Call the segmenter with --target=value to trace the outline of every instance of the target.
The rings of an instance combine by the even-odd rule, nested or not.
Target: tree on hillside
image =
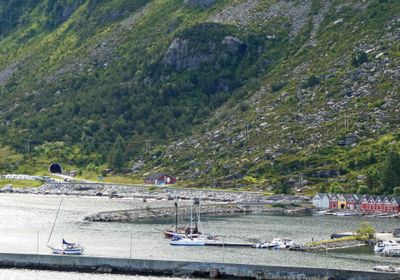
[[[370,194],[375,193],[377,193],[377,191],[380,186],[380,181],[379,176],[376,170],[374,169],[369,169],[367,173],[366,184],[369,190],[369,192]]]
[[[334,182],[330,187],[330,192],[333,193],[344,193],[344,190],[342,186],[341,186],[336,182]]]
[[[116,171],[116,172],[120,172],[121,171],[125,161],[124,154],[124,150],[125,144],[123,138],[119,135],[116,140],[109,155],[108,161],[109,167]]]
[[[383,191],[386,193],[392,193],[394,188],[398,186],[400,186],[400,157],[397,151],[391,150],[387,154],[386,158],[382,171],[381,177],[382,179],[382,183]]]

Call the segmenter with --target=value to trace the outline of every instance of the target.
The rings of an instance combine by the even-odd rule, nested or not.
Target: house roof
[[[151,180],[159,179],[161,177],[165,176],[172,177],[170,176],[165,173],[156,173],[151,175],[150,175],[146,177],[146,179]]]
[[[396,196],[398,197],[393,197],[392,201],[393,199],[399,206],[400,204],[400,197]]]
[[[328,196],[327,195],[326,193],[318,193],[314,196],[321,198],[319,199],[323,199],[324,196]]]

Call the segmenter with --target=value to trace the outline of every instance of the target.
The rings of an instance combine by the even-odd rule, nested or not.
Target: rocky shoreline
[[[114,198],[133,198],[149,200],[172,200],[176,199],[183,200],[190,200],[197,196],[202,202],[227,203],[255,203],[272,204],[276,203],[285,204],[301,204],[310,202],[310,198],[303,196],[277,195],[266,197],[260,192],[240,192],[219,190],[185,189],[180,189],[160,186],[130,185],[109,184],[99,183],[81,183],[70,182],[66,183],[47,183],[39,187],[25,188],[14,188],[11,184],[0,189],[0,193],[32,194],[39,195],[54,195],[77,196],[96,196]]]

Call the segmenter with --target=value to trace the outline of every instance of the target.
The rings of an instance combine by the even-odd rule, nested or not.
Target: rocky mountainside
[[[88,166],[96,172],[109,158],[108,165],[117,169],[133,165],[136,176],[156,171],[164,171],[174,174],[189,185],[202,186],[272,189],[285,192],[293,186],[311,192],[321,188],[340,186],[354,191],[364,184],[378,193],[381,186],[380,175],[388,150],[399,148],[400,39],[400,6],[396,0],[313,0],[297,1],[275,0],[222,0],[62,1],[8,1],[0,6],[2,16],[0,45],[1,143],[21,154],[29,154],[25,160],[32,164],[32,158],[45,155],[76,166]],[[2,163],[4,169],[18,169],[18,164]]]

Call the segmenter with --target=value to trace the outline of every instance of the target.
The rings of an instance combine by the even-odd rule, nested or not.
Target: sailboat
[[[175,206],[175,229],[168,228],[163,231],[164,235],[164,237],[170,239],[176,237],[184,237],[189,235],[189,233],[192,238],[197,238],[201,233],[198,229],[198,225],[196,222],[194,229],[192,226],[188,227],[186,226],[182,227],[178,227],[178,204],[177,199],[174,204]]]
[[[197,207],[197,224],[200,225],[200,201],[197,197],[196,199],[195,197],[194,202],[191,206],[190,210],[191,214],[190,233],[187,235],[183,236],[176,234],[174,234],[170,242],[170,245],[179,246],[205,246],[207,242],[208,239],[204,237],[198,236],[196,235],[197,238],[194,238],[193,233],[193,204],[198,206]]]
[[[84,248],[80,245],[81,244],[68,242],[64,239],[62,239],[62,245],[60,248],[56,248],[49,245],[49,244],[56,222],[63,201],[63,197],[60,202],[54,222],[47,242],[47,247],[50,248],[53,254],[64,255],[79,255],[83,254]]]

